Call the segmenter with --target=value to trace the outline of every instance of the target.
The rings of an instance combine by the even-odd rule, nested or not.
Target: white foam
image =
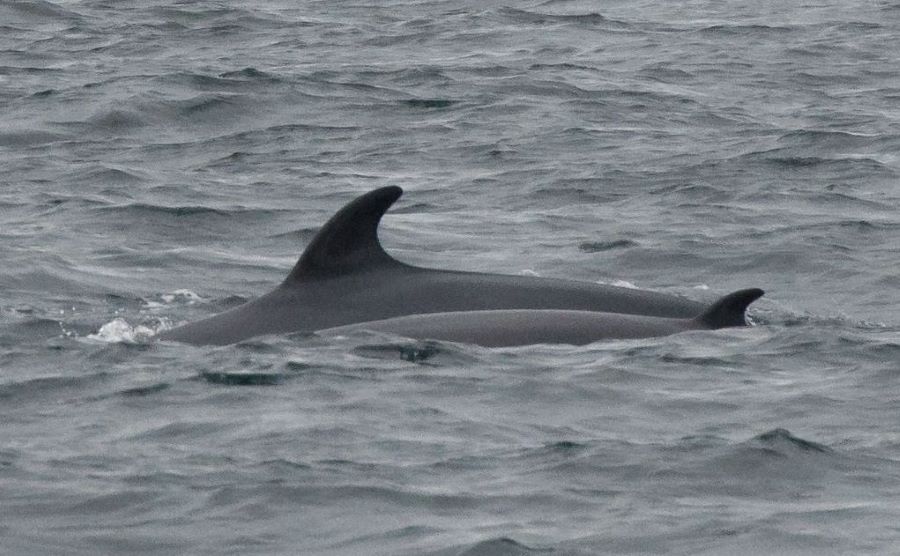
[[[176,302],[187,302],[187,304],[192,304],[202,300],[201,296],[190,290],[184,289],[180,289],[168,294],[163,294],[161,297],[164,302],[170,304]]]
[[[161,302],[147,299],[143,300],[146,308],[151,309],[159,309],[173,304],[192,305],[204,299],[201,296],[190,290],[184,289],[180,289],[172,292],[160,295]]]
[[[610,285],[620,287],[631,289],[638,289],[638,286],[630,282],[623,280],[613,280]]]
[[[158,332],[149,326],[139,325],[132,326],[124,318],[117,318],[101,326],[97,333],[88,335],[88,339],[96,340],[109,343],[138,343],[148,340]]]

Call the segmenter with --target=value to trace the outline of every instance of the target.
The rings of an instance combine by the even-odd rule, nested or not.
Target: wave
[[[592,27],[600,26],[619,29],[630,28],[630,24],[626,22],[608,18],[597,12],[592,12],[576,14],[556,14],[544,13],[508,7],[504,7],[497,12],[507,20],[517,23],[533,25],[565,24]]]
[[[816,453],[829,454],[834,451],[822,444],[796,437],[787,430],[782,428],[776,428],[758,435],[746,443],[745,446],[755,448],[760,448],[771,454],[776,454],[780,456],[789,457],[793,454],[803,454],[812,452]]]
[[[262,71],[252,67],[246,67],[242,69],[224,72],[219,74],[219,77],[229,79],[234,79],[248,81],[257,81],[269,83],[274,83],[283,82],[282,78],[273,73]]]
[[[119,168],[100,165],[93,165],[85,169],[77,172],[73,175],[73,181],[93,185],[100,185],[98,184],[117,186],[123,185],[132,187],[150,181],[150,177],[136,170]]]
[[[414,108],[435,109],[446,108],[458,104],[459,101],[448,99],[432,98],[434,99],[411,99],[400,101],[402,104]]]
[[[278,16],[278,13],[268,13],[260,9],[231,7],[222,5],[205,5],[201,4],[190,8],[167,6],[155,6],[144,10],[147,14],[187,30],[198,31],[205,31],[213,34],[217,33],[236,32],[260,28],[270,31],[287,27],[297,23]]]
[[[45,25],[51,20],[62,20],[68,23],[83,21],[83,16],[75,11],[68,10],[56,4],[43,0],[30,0],[26,1],[6,0],[0,7],[0,15],[5,23],[34,23]]]
[[[102,213],[111,213],[124,220],[139,218],[157,218],[164,217],[178,219],[230,218],[235,217],[247,218],[253,221],[266,220],[286,211],[288,209],[270,209],[235,206],[225,208],[202,205],[167,205],[148,203],[134,202],[130,203],[99,206],[92,210]]]
[[[598,241],[592,242],[586,242],[579,244],[578,249],[587,253],[593,253],[619,249],[623,249],[640,246],[640,243],[630,240],[621,239],[621,240]]]
[[[162,382],[126,388],[119,392],[120,395],[128,397],[144,397],[154,395],[167,390],[171,387],[171,383]]]
[[[30,147],[49,144],[69,139],[71,136],[58,133],[36,130],[23,130],[19,131],[8,131],[0,132],[0,147],[14,148],[25,147]]]
[[[786,132],[777,138],[779,143],[785,143],[795,146],[809,146],[819,148],[825,147],[832,148],[857,148],[868,147],[888,142],[890,146],[896,148],[900,142],[900,135],[886,136],[882,134],[872,134],[854,133],[845,131],[809,129],[797,129]]]
[[[98,383],[106,379],[110,374],[104,371],[75,376],[55,375],[31,378],[7,380],[0,385],[0,400],[7,404],[20,402],[31,401],[48,397],[57,397],[70,394],[74,391],[92,391]]]
[[[747,35],[779,35],[791,33],[800,30],[800,27],[757,24],[748,24],[744,25],[736,24],[717,24],[715,25],[707,26],[696,30],[695,33],[717,35],[725,36],[736,35],[742,36]]]
[[[273,386],[280,385],[291,377],[291,375],[267,372],[235,372],[205,371],[199,374],[199,378],[208,383],[223,386]]]
[[[538,554],[548,554],[555,551],[549,548],[533,548],[518,542],[511,538],[507,537],[499,537],[481,541],[467,547],[460,547],[456,553],[460,556],[522,556]]]
[[[98,113],[90,117],[86,123],[95,131],[102,132],[117,133],[128,132],[143,128],[149,125],[149,121],[138,113],[130,110],[114,109]]]

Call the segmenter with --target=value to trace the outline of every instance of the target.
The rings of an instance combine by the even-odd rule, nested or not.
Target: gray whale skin
[[[704,307],[696,302],[666,294],[571,280],[422,268],[399,262],[384,251],[377,237],[377,229],[383,215],[402,194],[400,187],[389,186],[371,191],[354,199],[334,214],[311,241],[285,280],[272,291],[254,300],[206,319],[161,332],[157,339],[201,345],[225,345],[260,335],[319,330],[350,324],[415,314],[514,309],[594,311],[676,318],[695,317]]]
[[[602,340],[643,338],[669,335],[688,330],[709,330],[730,327],[747,326],[745,312],[748,305],[763,295],[761,289],[746,289],[724,296],[695,318],[681,319],[587,311],[557,310],[496,310],[436,313],[404,316],[370,322],[353,324],[319,331],[320,336],[338,336],[363,331],[381,332],[412,338],[468,343],[489,347],[502,347],[552,343],[582,345]]]

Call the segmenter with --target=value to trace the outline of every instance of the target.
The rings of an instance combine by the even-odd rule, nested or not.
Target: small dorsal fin
[[[763,290],[756,288],[735,291],[719,299],[695,319],[705,328],[714,329],[732,327],[747,326],[745,312],[748,306],[764,294]]]
[[[385,252],[379,242],[377,235],[377,228],[382,217],[388,209],[402,194],[402,188],[394,186],[388,186],[371,191],[354,199],[332,216],[311,241],[286,279],[285,283],[332,276],[348,273],[386,264],[400,264]]]

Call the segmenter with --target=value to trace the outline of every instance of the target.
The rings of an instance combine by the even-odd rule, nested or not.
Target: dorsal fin
[[[311,241],[286,279],[284,283],[335,276],[387,264],[400,264],[385,252],[379,242],[377,235],[377,228],[382,217],[388,209],[402,194],[402,188],[394,186],[388,186],[371,191],[351,201],[332,216]]]
[[[756,288],[735,291],[719,299],[695,319],[705,328],[714,329],[729,327],[747,326],[745,314],[747,307],[764,294],[763,290]]]

